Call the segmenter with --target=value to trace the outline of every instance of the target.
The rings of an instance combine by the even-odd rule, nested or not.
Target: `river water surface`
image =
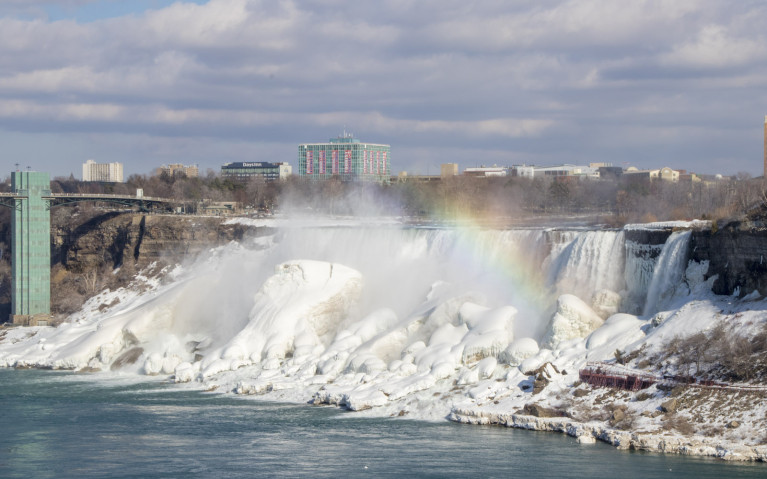
[[[479,427],[446,422],[432,423],[403,419],[370,419],[329,407],[277,404],[181,388],[162,382],[143,382],[59,372],[28,370],[0,370],[0,478],[180,477],[489,477],[690,478],[767,478],[767,465],[728,463],[711,459],[621,451],[605,444],[579,445],[574,439],[560,434],[525,431],[491,426]]]

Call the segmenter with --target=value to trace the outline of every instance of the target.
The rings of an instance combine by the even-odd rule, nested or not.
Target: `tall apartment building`
[[[83,165],[83,170],[82,181],[105,182],[124,182],[123,171],[123,166],[120,162],[108,163],[97,163],[93,160],[87,160]]]
[[[325,143],[306,143],[298,146],[298,168],[300,176],[316,179],[325,179],[337,176],[346,181],[350,180],[388,182],[390,178],[391,166],[390,145],[369,143],[363,142],[349,134],[344,134]]]

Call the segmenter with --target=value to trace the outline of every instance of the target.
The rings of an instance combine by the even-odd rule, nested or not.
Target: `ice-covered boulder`
[[[552,349],[556,348],[559,343],[567,340],[584,337],[602,325],[603,321],[586,303],[576,296],[568,294],[564,294],[559,297],[557,301],[557,309],[549,325],[548,331],[544,336],[542,343],[544,346]]]
[[[519,338],[521,339],[514,340],[499,357],[499,360],[504,363],[514,366],[518,366],[525,360],[538,354],[539,350],[538,342],[531,338]]]
[[[517,311],[514,307],[508,306],[491,309],[468,303],[461,307],[460,316],[463,321],[469,328],[461,343],[463,347],[462,362],[466,364],[482,360],[491,357],[496,357],[508,347],[509,342],[513,340],[513,326]]]
[[[193,365],[188,362],[183,362],[176,366],[174,375],[175,377],[175,382],[179,383],[184,382],[189,382],[193,380],[195,373],[195,369]]]
[[[493,374],[496,368],[498,363],[495,357],[487,357],[479,362],[476,368],[480,379],[490,378]]]

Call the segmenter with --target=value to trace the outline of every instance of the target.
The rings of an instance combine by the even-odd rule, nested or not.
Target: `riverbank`
[[[579,443],[586,444],[601,441],[620,449],[712,457],[728,461],[754,461],[767,462],[767,445],[751,446],[724,441],[714,438],[688,437],[671,434],[656,434],[618,430],[599,423],[582,423],[566,418],[544,418],[515,414],[500,414],[485,412],[478,410],[454,409],[449,416],[449,420],[460,423],[479,425],[496,425],[515,428],[539,431],[559,432],[577,439]]]

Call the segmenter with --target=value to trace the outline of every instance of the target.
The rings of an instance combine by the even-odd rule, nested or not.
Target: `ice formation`
[[[141,295],[136,288],[102,293],[59,327],[15,328],[0,341],[0,367],[32,366],[168,376],[178,382],[274,399],[339,405],[380,415],[403,414],[426,418],[441,418],[468,405],[494,404],[512,411],[523,406],[534,386],[531,374],[537,371],[553,384],[572,384],[585,361],[611,359],[617,350],[641,343],[652,348],[685,329],[714,321],[715,313],[700,316],[705,305],[717,301],[710,293],[711,280],[703,281],[707,264],[684,264],[689,232],[673,233],[659,254],[643,254],[642,246],[627,240],[623,231],[526,229],[501,231],[475,228],[414,228],[389,223],[374,225],[289,225],[255,249],[234,244],[214,250],[194,264],[181,269],[170,284],[157,284]],[[645,305],[645,316],[631,315],[631,304]],[[112,303],[115,296],[121,300],[106,311],[98,305]]]

